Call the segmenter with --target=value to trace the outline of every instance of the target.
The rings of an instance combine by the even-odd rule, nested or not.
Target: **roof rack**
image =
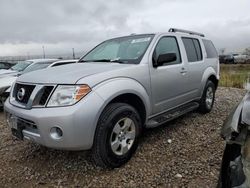
[[[171,28],[170,27],[169,32],[176,32],[187,33],[191,35],[197,35],[203,37],[205,37],[205,35],[201,33],[191,31],[180,29],[175,28]]]

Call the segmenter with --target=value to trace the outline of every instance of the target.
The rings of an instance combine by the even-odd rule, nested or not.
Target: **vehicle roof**
[[[198,35],[194,34],[183,33],[179,32],[158,32],[160,33],[155,33],[155,35],[171,35],[183,37],[183,36],[186,37],[192,37],[197,38],[204,39],[208,40],[207,39],[206,37],[202,37]]]
[[[120,37],[116,37],[113,39],[118,38],[133,36],[149,35],[161,36],[162,35],[170,35],[182,37],[200,38],[201,39],[209,40],[208,38],[200,36],[196,34],[191,34],[179,32],[157,32],[153,33],[148,33],[136,34],[134,33],[130,35]]]
[[[34,63],[52,63],[56,61],[58,61],[58,59],[29,59],[31,60],[26,60],[26,61]]]

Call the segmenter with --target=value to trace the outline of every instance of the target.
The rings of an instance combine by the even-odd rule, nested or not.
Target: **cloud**
[[[79,51],[84,51],[92,47],[103,40],[113,37],[133,33],[157,32],[166,31],[171,27],[177,27],[187,29],[192,29],[203,33],[212,38],[218,49],[224,47],[230,50],[234,50],[250,46],[248,41],[250,30],[250,14],[248,10],[250,3],[248,0],[223,0],[219,1],[213,0],[203,0],[205,1],[191,0],[187,1],[181,0],[158,0],[154,1],[146,0],[111,0],[107,1],[103,0],[42,0],[1,0],[0,7],[0,55],[20,55],[28,52],[32,54],[40,53],[42,45],[47,46],[49,53],[63,53],[74,47]]]

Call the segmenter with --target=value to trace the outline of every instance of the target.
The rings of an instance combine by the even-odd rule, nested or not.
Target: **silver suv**
[[[171,29],[166,33],[133,35],[107,40],[97,46],[80,59],[79,63],[37,71],[20,76],[12,87],[10,97],[5,104],[5,109],[8,123],[12,130],[12,134],[21,139],[27,139],[48,147],[69,150],[85,150],[92,149],[93,159],[98,166],[114,168],[120,166],[128,161],[137,148],[138,140],[143,129],[156,127],[195,109],[203,113],[210,112],[213,106],[215,93],[219,78],[219,62],[216,50],[211,41],[205,38],[203,34],[177,29]]]

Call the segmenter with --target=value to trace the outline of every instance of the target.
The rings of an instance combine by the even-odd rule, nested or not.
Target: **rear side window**
[[[199,40],[191,38],[187,38],[183,37],[182,40],[184,44],[187,55],[188,61],[191,62],[201,61],[202,59],[202,53],[200,45]]]
[[[204,39],[202,40],[205,47],[206,52],[207,54],[207,58],[217,58],[218,56],[218,54],[213,44],[210,40],[206,40]]]

